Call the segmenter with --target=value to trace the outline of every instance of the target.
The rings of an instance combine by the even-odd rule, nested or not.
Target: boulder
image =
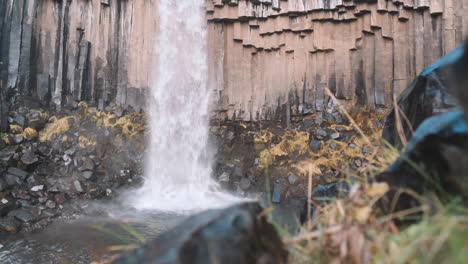
[[[258,203],[244,203],[224,209],[210,210],[194,215],[172,230],[164,233],[148,244],[138,249],[129,252],[113,262],[114,264],[147,263],[188,263],[192,264],[211,263],[235,264],[242,263],[287,263],[287,252],[273,226],[263,217],[258,217],[263,210]]]
[[[460,46],[429,66],[402,92],[397,101],[398,108],[401,110],[398,119],[394,108],[387,117],[383,133],[383,138],[391,144],[399,148],[403,147],[398,131],[397,121],[400,120],[402,131],[407,139],[411,138],[411,130],[416,128],[426,119],[435,115],[447,112],[457,107],[457,102],[454,96],[450,93],[451,79],[453,79],[453,64],[461,59],[463,55],[464,47]],[[463,73],[466,76],[466,67]]]
[[[396,188],[409,188],[421,194],[427,191],[435,192],[439,197],[444,198],[455,195],[462,196],[468,199],[468,125],[463,116],[463,112],[458,111],[454,112],[450,112],[430,118],[423,122],[415,132],[406,149],[402,155],[383,173],[377,176],[377,181],[384,181]],[[400,198],[399,209],[406,209],[414,206],[416,201],[408,195],[405,195]]]

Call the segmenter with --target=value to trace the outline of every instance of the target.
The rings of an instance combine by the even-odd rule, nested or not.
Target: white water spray
[[[185,0],[181,1],[167,0],[160,0],[159,5],[160,22],[159,40],[156,48],[159,52],[156,68],[155,82],[152,88],[148,104],[149,121],[151,132],[148,146],[149,150],[146,160],[145,183],[141,190],[137,194],[135,206],[139,209],[151,209],[175,211],[190,211],[221,206],[233,200],[229,196],[220,192],[217,183],[211,179],[212,167],[212,155],[207,147],[209,130],[208,109],[210,92],[207,88],[207,32],[203,5],[204,1],[198,0]]]

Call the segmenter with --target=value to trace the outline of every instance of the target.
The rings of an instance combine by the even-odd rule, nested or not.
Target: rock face
[[[468,1],[441,0],[425,1],[395,0],[354,1],[348,0],[206,0],[208,26],[209,86],[214,91],[212,109],[218,118],[252,120],[276,118],[278,113],[289,116],[327,107],[329,100],[325,90],[330,89],[337,98],[370,106],[391,105],[393,93],[399,94],[422,68],[454,48],[468,32],[467,13]],[[18,95],[38,98],[43,104],[65,105],[84,100],[102,108],[109,104],[126,105],[139,109],[144,105],[145,90],[150,87],[153,70],[152,63],[159,52],[155,45],[158,34],[158,0],[101,1],[69,0],[65,1],[37,0],[13,1],[0,1],[0,100],[0,129],[5,130],[5,113],[9,112],[8,107]]]
[[[210,35],[210,85],[216,92],[220,114],[228,118],[253,119],[271,118],[283,105],[299,113],[309,108],[320,109],[326,107],[329,99],[325,92],[328,88],[337,98],[370,106],[391,105],[393,93],[399,94],[423,68],[461,44],[468,31],[468,1],[439,0],[427,1],[395,0],[348,1],[342,0],[232,0],[228,1],[206,0]]]
[[[273,226],[266,221],[265,217],[258,217],[263,209],[256,203],[246,203],[223,209],[206,211],[191,217],[171,231],[164,233],[144,247],[135,250],[116,260],[113,264],[148,263],[234,263],[286,263],[287,255],[282,243]]]
[[[3,96],[0,111],[5,98],[11,100],[13,95],[33,96],[45,104],[52,102],[57,105],[71,104],[77,101],[89,101],[98,104],[101,99],[105,104],[114,103],[122,105],[131,105],[138,109],[144,104],[144,90],[149,87],[155,43],[157,19],[157,1],[121,1],[117,0],[101,1],[70,0],[64,1],[41,0],[27,0],[23,1],[0,1],[0,72],[2,83],[0,87]]]

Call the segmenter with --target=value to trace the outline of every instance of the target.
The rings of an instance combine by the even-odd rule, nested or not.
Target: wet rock
[[[312,197],[316,202],[321,203],[327,202],[332,200],[338,198],[340,199],[345,197],[349,189],[349,185],[347,182],[343,181],[338,181],[328,185],[319,185],[313,189],[312,193]]]
[[[66,200],[65,194],[59,193],[61,194],[58,194],[54,195],[54,199],[57,204],[63,204],[65,203],[67,199]]]
[[[230,174],[227,172],[223,172],[219,177],[218,179],[220,183],[221,182],[228,183],[230,180]]]
[[[5,232],[15,233],[19,231],[20,225],[13,217],[7,217],[5,218],[0,218],[0,230],[7,231]]]
[[[224,209],[205,211],[189,218],[174,229],[163,234],[145,246],[130,252],[113,262],[115,264],[140,263],[188,263],[192,264],[213,263],[213,256],[216,256],[216,262],[228,264],[249,263],[267,263],[276,264],[287,263],[287,252],[273,226],[263,217],[258,217],[263,209],[256,203],[244,203]]]
[[[13,147],[8,147],[4,149],[0,150],[0,161],[6,162],[10,161],[17,150],[17,147],[15,146],[11,146]]]
[[[280,183],[275,183],[273,187],[273,191],[271,201],[274,203],[280,203],[281,201],[281,187],[282,187]]]
[[[46,203],[46,207],[51,208],[49,209],[54,209],[56,207],[56,203],[54,201],[50,200],[49,199]]]
[[[309,146],[313,151],[318,152],[320,149],[322,142],[319,140],[312,139],[309,144]]]
[[[35,186],[31,188],[31,191],[36,192],[44,190],[44,185],[37,185],[39,186]]]
[[[8,198],[2,198],[0,201],[0,217],[2,217],[6,215],[12,210],[14,210],[16,207],[16,203],[12,200],[14,199]]]
[[[21,161],[26,165],[30,165],[36,163],[38,161],[38,157],[31,151],[26,151],[21,157]]]
[[[76,191],[80,193],[84,193],[84,190],[80,181],[77,180],[73,182],[73,185]]]
[[[93,172],[91,171],[85,171],[82,173],[82,177],[87,180],[91,180],[93,177]]]
[[[242,178],[239,185],[241,189],[245,191],[249,189],[251,187],[251,183],[249,179],[247,178]]]
[[[288,177],[288,182],[292,185],[296,185],[294,184],[298,183],[299,179],[299,177],[293,174],[290,174]]]
[[[40,220],[40,217],[37,215],[27,210],[23,209],[16,209],[18,210],[11,211],[8,215],[13,217],[20,222],[29,224],[30,223],[34,223]]]

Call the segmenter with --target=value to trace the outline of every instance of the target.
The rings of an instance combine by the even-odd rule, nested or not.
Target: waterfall
[[[227,195],[220,192],[217,184],[211,177],[213,156],[208,147],[209,119],[208,114],[208,108],[210,100],[210,92],[207,87],[207,32],[203,0],[186,0],[182,1],[162,0],[159,3],[159,38],[157,42],[158,58],[156,62],[154,83],[150,93],[147,109],[149,116],[150,135],[147,148],[149,148],[146,160],[144,186],[137,192],[135,206],[140,209],[151,209],[177,211],[195,210],[215,207],[226,204],[229,199]]]

